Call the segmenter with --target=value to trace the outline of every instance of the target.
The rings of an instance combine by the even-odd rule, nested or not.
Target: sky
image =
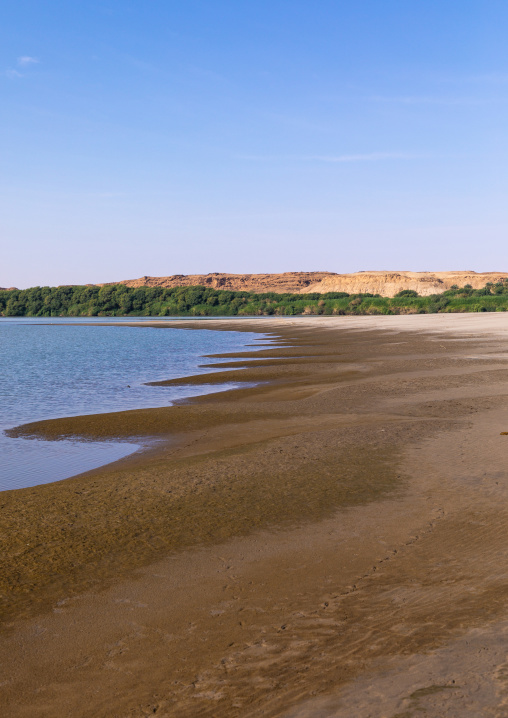
[[[217,272],[440,270],[508,271],[508,3],[504,0],[215,0],[58,0],[15,0],[0,9],[0,283],[1,287],[96,283],[144,276]]]

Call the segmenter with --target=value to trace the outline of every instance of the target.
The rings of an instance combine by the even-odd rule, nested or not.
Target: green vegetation
[[[217,290],[201,286],[168,288],[158,287],[129,288],[123,285],[40,287],[23,290],[0,290],[0,316],[65,317],[110,316],[230,316],[273,315],[356,315],[507,311],[508,307],[508,279],[495,284],[489,283],[482,289],[475,290],[469,285],[453,288],[440,294],[422,297],[412,290],[404,290],[392,299],[370,294],[349,294],[342,292],[299,294],[254,293],[250,292]]]

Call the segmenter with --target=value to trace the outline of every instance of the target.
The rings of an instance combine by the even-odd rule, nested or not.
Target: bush
[[[419,297],[419,295],[417,291],[409,289],[404,289],[395,294],[395,298],[411,297],[415,298]]]

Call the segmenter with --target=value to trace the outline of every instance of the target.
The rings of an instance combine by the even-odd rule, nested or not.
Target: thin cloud
[[[20,66],[24,67],[28,66],[32,64],[37,64],[41,61],[39,59],[34,57],[28,56],[21,56],[17,58],[17,64]]]
[[[19,56],[16,61],[17,66],[21,68],[28,68],[30,65],[37,64],[41,61],[37,58],[29,56]],[[15,79],[20,78],[25,76],[23,73],[16,69],[10,68],[3,72],[4,76],[10,79]]]
[[[436,79],[443,83],[464,85],[465,84],[496,85],[506,85],[508,82],[508,73],[490,72],[492,73],[480,73],[462,76],[440,76]]]
[[[457,97],[421,96],[373,96],[365,99],[373,102],[399,104],[408,105],[426,105],[449,106],[474,105],[490,104],[494,102],[505,101],[495,98]]]
[[[5,71],[4,70],[4,74],[7,78],[12,79],[23,77],[23,74],[18,71],[14,69],[9,69]]]
[[[298,161],[305,162],[314,161],[328,163],[343,163],[366,162],[373,162],[387,160],[405,160],[422,159],[424,155],[415,153],[395,152],[374,152],[370,153],[347,154],[333,155],[277,156],[239,155],[235,158],[242,160],[267,162],[274,161]]]
[[[333,156],[314,156],[307,158],[319,161],[333,163],[364,162],[372,162],[384,160],[399,159],[406,160],[422,158],[422,155],[398,152],[372,152],[374,153],[354,154],[348,154]]]

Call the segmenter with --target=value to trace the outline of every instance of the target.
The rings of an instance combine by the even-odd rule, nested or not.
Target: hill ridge
[[[210,288],[261,293],[268,292],[304,294],[310,293],[345,292],[350,294],[369,293],[392,297],[400,291],[409,289],[417,291],[420,296],[427,296],[445,291],[455,285],[462,286],[469,284],[475,289],[480,289],[488,282],[495,282],[508,277],[508,272],[477,272],[469,270],[438,272],[421,272],[390,270],[364,270],[359,272],[343,274],[325,271],[254,274],[250,273],[241,274],[213,272],[214,273],[188,275],[180,274],[156,277],[146,275],[137,279],[124,280],[110,284],[123,284],[129,287],[149,287],[206,286]]]

